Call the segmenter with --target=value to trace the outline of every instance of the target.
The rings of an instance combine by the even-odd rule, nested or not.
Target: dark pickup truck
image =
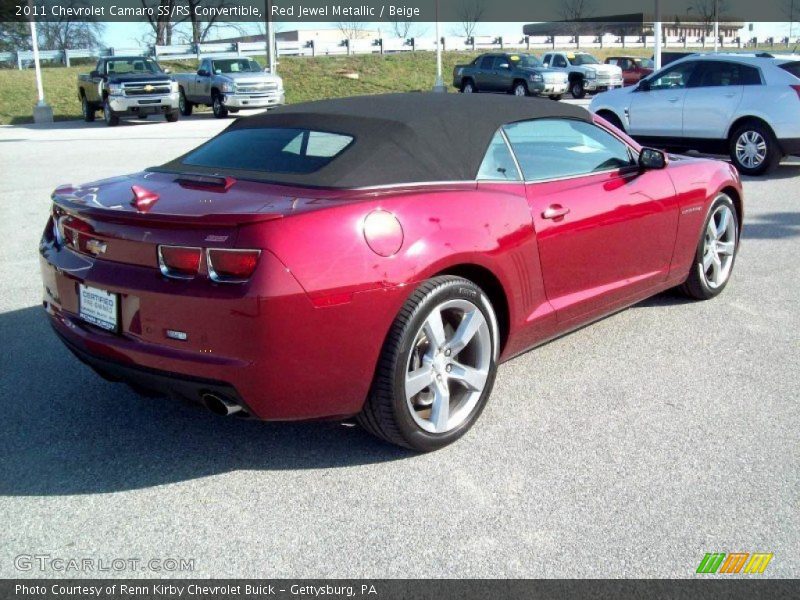
[[[163,114],[168,122],[178,121],[179,115],[179,94],[178,85],[170,75],[165,71],[151,58],[139,56],[114,56],[99,59],[92,73],[78,75],[77,89],[82,108],[83,117],[87,121],[94,121],[96,111],[101,109],[106,124],[110,126],[117,125],[121,117],[145,117],[151,114]]]
[[[486,92],[505,92],[520,96],[535,95],[547,95],[556,101],[567,91],[568,81],[565,73],[545,67],[535,56],[528,54],[500,53],[490,53],[479,56],[469,64],[456,65],[453,72],[453,85],[463,93]]]

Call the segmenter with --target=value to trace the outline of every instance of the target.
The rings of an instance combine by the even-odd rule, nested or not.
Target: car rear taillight
[[[158,248],[158,260],[160,269],[163,275],[174,278],[187,279],[191,279],[197,275],[202,257],[202,248],[196,247],[174,246],[160,245]]]
[[[255,271],[261,250],[237,249],[207,249],[207,256],[209,277],[214,281],[232,283],[241,283],[247,281]]]
[[[800,97],[800,85],[792,85],[790,86],[797,94],[799,99]]]

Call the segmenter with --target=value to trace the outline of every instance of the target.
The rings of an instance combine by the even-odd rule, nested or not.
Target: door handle
[[[564,216],[570,212],[570,209],[557,204],[555,204],[550,206],[542,212],[542,217],[545,219],[557,219]]]
[[[675,97],[676,98],[669,98],[668,101],[672,103],[677,102],[679,98]]]
[[[724,97],[731,98],[736,96],[736,93],[729,93],[724,95],[726,96]]]

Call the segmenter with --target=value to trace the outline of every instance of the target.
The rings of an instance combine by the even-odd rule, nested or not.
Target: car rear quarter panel
[[[472,183],[396,193],[379,192],[336,208],[288,217],[240,232],[240,245],[251,235],[263,235],[263,245],[282,260],[312,300],[320,306],[319,311],[333,316],[337,308],[366,293],[371,296],[369,340],[359,341],[369,356],[368,366],[373,369],[383,340],[400,308],[419,282],[462,265],[474,265],[491,271],[505,291],[510,329],[507,351],[522,343],[516,334],[534,308],[544,301],[535,236],[523,184]],[[398,253],[388,258],[376,255],[366,244],[363,232],[363,219],[375,209],[387,210],[397,217],[403,228],[403,243]],[[344,323],[337,317],[328,330],[329,336],[321,343],[339,348],[353,343],[353,322]]]

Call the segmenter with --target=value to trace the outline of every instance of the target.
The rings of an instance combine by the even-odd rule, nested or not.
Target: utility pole
[[[661,69],[662,28],[661,15],[660,0],[655,0],[654,29],[654,66],[655,70]]]
[[[441,41],[439,15],[439,1],[436,0],[435,7],[435,16],[436,22],[435,26],[436,44],[436,76],[433,88],[433,92],[446,93],[447,89],[444,84],[442,76],[442,62]]]
[[[719,38],[719,32],[718,9],[718,0],[714,0],[714,50],[715,54],[718,50]]]
[[[266,7],[265,22],[265,38],[268,68],[269,72],[275,74],[277,69],[276,65],[277,63],[275,54],[277,49],[275,39],[273,21],[271,13],[272,5],[272,0],[265,0]]]
[[[52,108],[45,103],[39,53],[36,25],[34,17],[31,17],[30,24],[31,36],[38,96],[38,101],[33,110],[34,123],[48,123],[53,122],[53,115]]]

